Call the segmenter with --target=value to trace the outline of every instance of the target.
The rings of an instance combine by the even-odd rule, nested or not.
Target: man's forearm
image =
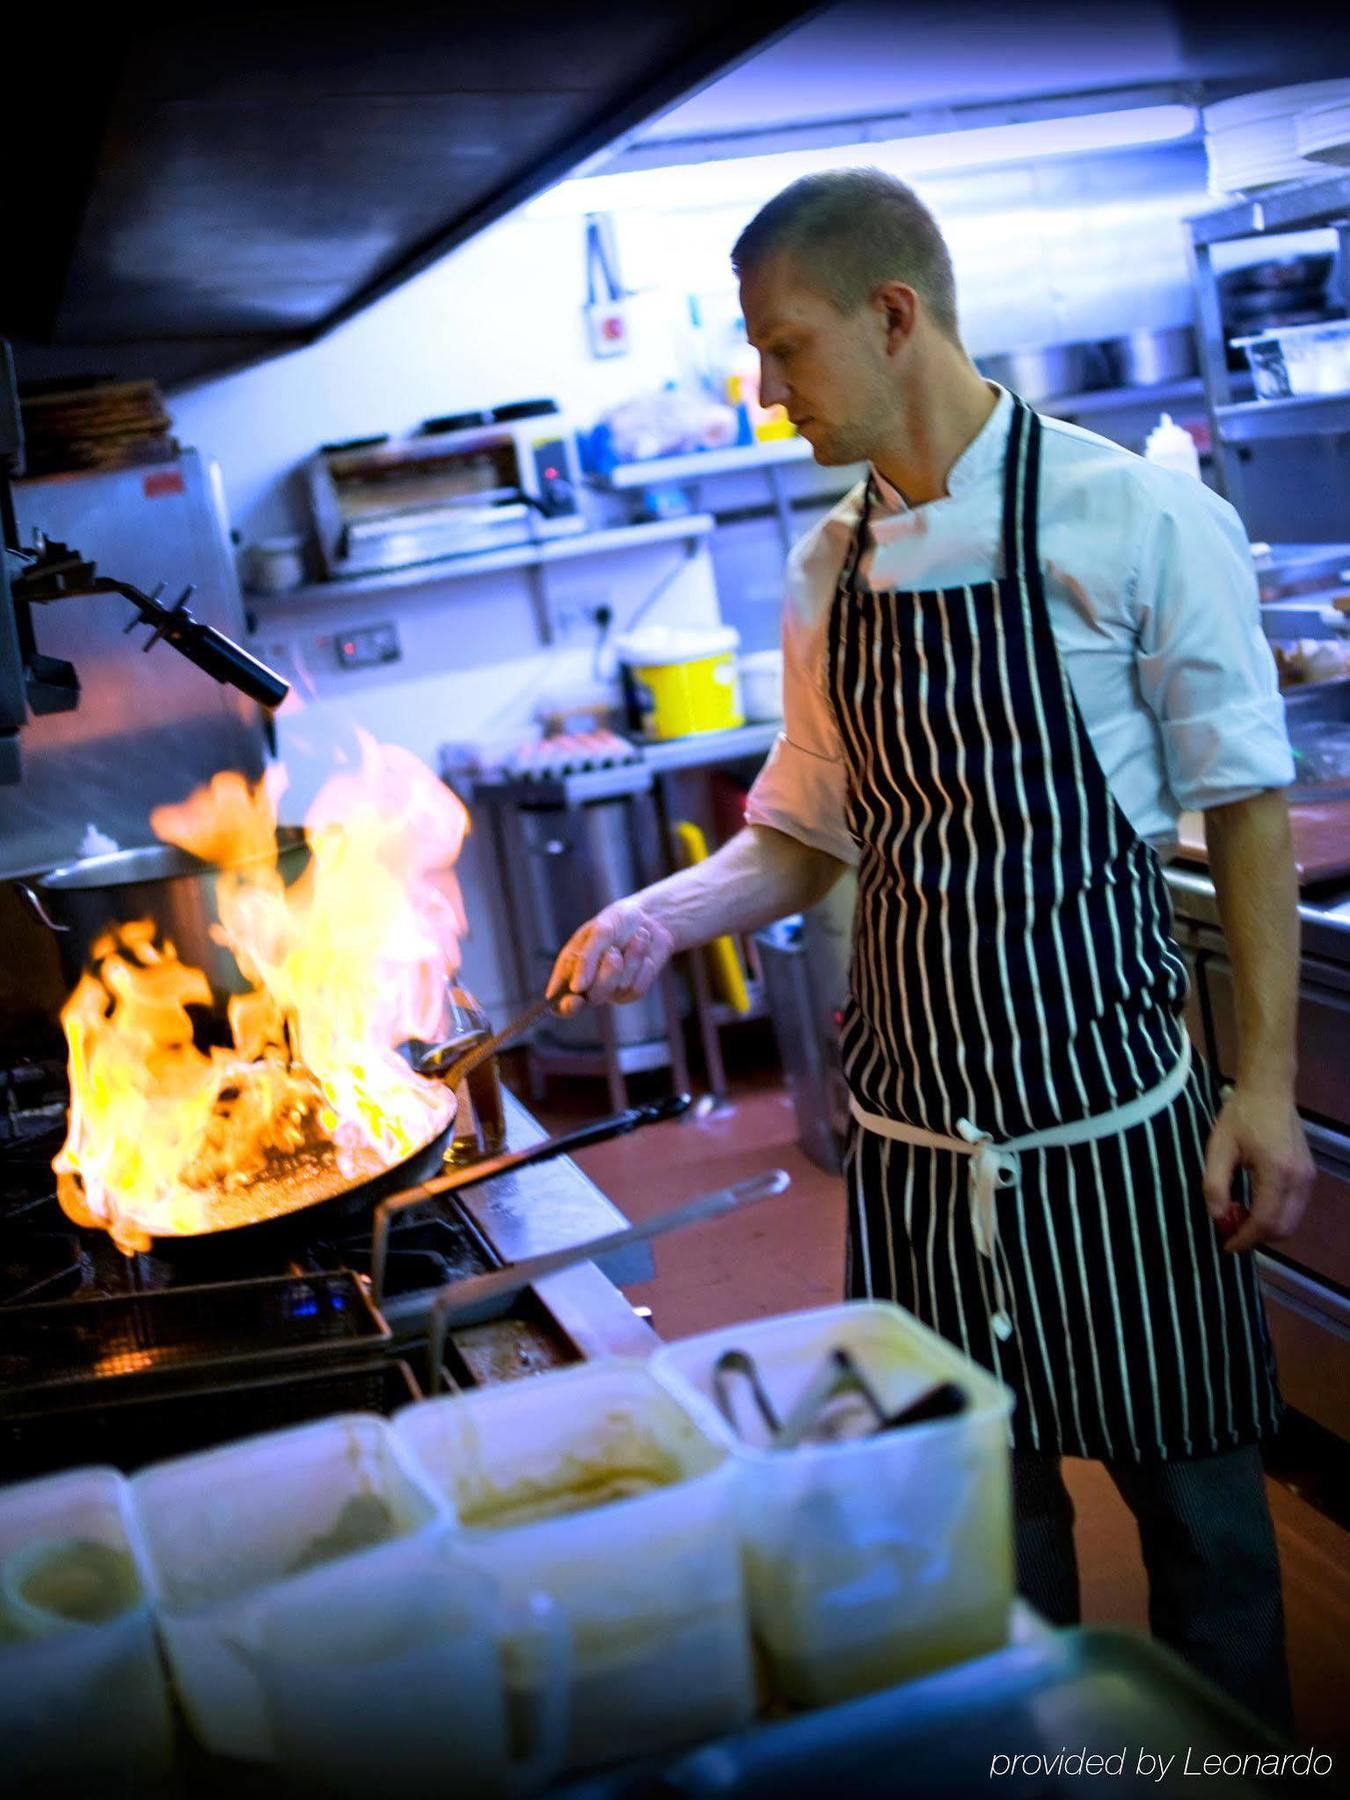
[[[670,931],[677,951],[690,949],[720,935],[750,932],[786,914],[807,909],[823,898],[846,869],[843,863],[780,832],[761,826],[748,826],[706,861],[644,889],[635,899]]]
[[[1282,791],[1274,791],[1205,812],[1206,841],[1220,916],[1233,965],[1239,1046],[1236,1076],[1239,1087],[1264,1090],[1292,1090],[1296,1063],[1299,933],[1296,879],[1287,805]]]

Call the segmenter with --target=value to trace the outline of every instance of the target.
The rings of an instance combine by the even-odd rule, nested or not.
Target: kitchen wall
[[[633,289],[631,354],[597,362],[586,347],[583,219],[536,206],[496,226],[318,344],[236,375],[176,392],[169,403],[178,436],[221,463],[234,528],[247,541],[305,527],[300,470],[319,443],[412,428],[429,416],[539,395],[554,396],[577,425],[677,374],[691,356],[686,295],[701,294],[707,316],[735,317],[728,251],[754,206],[683,208],[667,199],[658,207],[637,204],[614,215],[623,275]],[[355,726],[409,747],[435,765],[443,743],[522,736],[541,699],[584,691],[606,675],[585,612],[609,604],[619,625],[658,590],[657,618],[709,619],[720,609],[741,627],[747,649],[775,641],[782,536],[763,479],[750,475],[698,498],[737,516],[716,534],[714,560],[677,542],[551,569],[552,604],[574,618],[555,648],[541,646],[527,579],[516,574],[427,583],[352,600],[253,600],[257,650],[294,680],[298,703],[279,720],[279,749],[291,770],[294,817],[336,759],[350,751]],[[1030,164],[918,182],[952,241],[968,344],[974,352],[1085,338],[1190,318],[1182,217],[1206,204],[1202,149],[1188,145]],[[492,935],[491,877],[472,841],[464,865],[475,929],[466,950],[466,976],[491,1006],[502,1002],[506,977]],[[398,628],[402,660],[358,674],[336,668],[334,635],[382,621]],[[838,488],[838,478],[807,463],[791,471],[795,526],[803,530]]]
[[[599,362],[589,355],[583,321],[585,274],[582,220],[534,208],[500,223],[324,340],[234,376],[175,392],[171,407],[179,435],[222,463],[234,525],[248,540],[301,527],[305,518],[297,472],[318,443],[413,427],[428,416],[542,394],[555,396],[578,423],[587,424],[609,407],[676,374],[686,340],[686,294],[731,296],[728,251],[754,207],[682,209],[664,199],[658,208],[638,202],[615,216],[623,276],[634,289],[632,353]],[[974,354],[1187,320],[1190,304],[1181,218],[1206,204],[1203,150],[1194,143],[948,175],[916,183],[944,223],[954,251],[966,337]]]

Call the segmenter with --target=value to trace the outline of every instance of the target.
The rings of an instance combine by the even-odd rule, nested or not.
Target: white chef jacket
[[[1257,581],[1246,535],[1233,508],[1192,476],[1158,467],[1079,426],[1044,418],[1037,536],[1051,627],[1090,739],[1114,797],[1137,831],[1165,856],[1175,848],[1179,812],[1223,805],[1293,783],[1294,771],[1273,657],[1260,625]],[[827,637],[833,596],[861,510],[861,481],[822,522],[798,541],[788,560],[783,624],[785,725],[747,799],[746,816],[855,865],[859,854],[845,824],[846,767],[827,682]],[[858,581],[876,592],[961,586],[1001,575],[1002,470],[1013,399],[1000,387],[994,413],[950,470],[947,495],[913,508],[874,470],[874,499]]]

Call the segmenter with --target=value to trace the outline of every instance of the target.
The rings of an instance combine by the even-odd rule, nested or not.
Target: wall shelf
[[[1340,223],[1350,212],[1350,174],[1338,174],[1327,178],[1284,184],[1249,200],[1233,201],[1190,219],[1192,242],[1200,247],[1274,232],[1298,230]]]
[[[1223,442],[1237,444],[1276,438],[1331,434],[1350,432],[1350,391],[1335,394],[1298,396],[1275,400],[1220,404],[1214,409]]]
[[[692,483],[713,476],[751,471],[783,464],[809,460],[813,453],[804,438],[793,437],[680,455],[654,458],[619,465],[605,475],[594,475],[588,478],[595,486],[616,491],[643,487]]]
[[[1212,251],[1215,245],[1322,227],[1335,228],[1339,241],[1340,294],[1328,293],[1329,300],[1350,300],[1350,172],[1273,187],[1250,199],[1228,202],[1189,220],[1189,249],[1196,306],[1196,325],[1217,473],[1225,495],[1239,511],[1250,534],[1254,529],[1247,499],[1244,462],[1252,456],[1250,445],[1331,436],[1350,429],[1350,393],[1293,397],[1274,401],[1247,400],[1227,366],[1228,338]]]
[[[1035,402],[1037,410],[1057,418],[1133,407],[1166,409],[1191,400],[1203,403],[1204,389],[1200,376],[1196,375],[1157,384],[1087,390],[1077,393],[1051,397]]]
[[[536,569],[583,557],[643,549],[658,543],[701,540],[713,530],[716,520],[709,514],[698,513],[654,522],[582,532],[563,537],[437,560],[360,577],[319,582],[278,593],[244,595],[249,607],[308,607],[375,596],[513,569]]]

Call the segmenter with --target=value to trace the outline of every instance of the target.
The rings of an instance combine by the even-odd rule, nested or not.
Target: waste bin
[[[833,1171],[841,1167],[847,1127],[847,1096],[839,1064],[836,1013],[842,994],[832,1006],[821,1005],[822,982],[812,964],[810,935],[800,914],[778,921],[756,934],[765,994],[797,1120],[797,1142],[808,1157],[820,1167]]]

